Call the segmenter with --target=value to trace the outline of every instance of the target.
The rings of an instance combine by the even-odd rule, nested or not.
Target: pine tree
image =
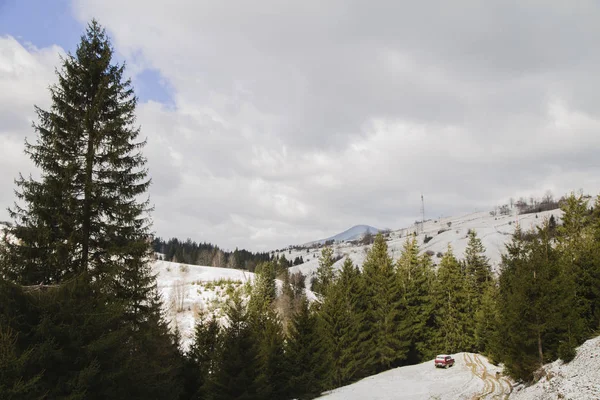
[[[307,299],[303,296],[299,309],[292,322],[291,333],[287,343],[286,355],[289,377],[290,394],[292,398],[305,399],[311,399],[319,395],[326,386],[325,377],[329,368],[327,358],[318,327],[318,322],[316,314],[310,310]]]
[[[322,249],[321,254],[318,259],[319,265],[316,272],[316,279],[315,283],[311,289],[315,292],[321,294],[325,294],[330,285],[333,283],[334,277],[334,273],[333,266],[334,262],[333,255],[333,248],[327,246]]]
[[[578,310],[586,322],[587,334],[594,332],[600,327],[600,257],[598,257],[598,241],[594,234],[594,217],[598,215],[597,209],[591,216],[588,210],[588,201],[581,196],[576,196],[572,194],[561,204],[563,224],[557,228],[557,248],[561,255],[561,262],[576,279],[574,290],[578,300]]]
[[[249,319],[248,313],[239,295],[235,295],[231,299],[227,309],[228,327],[223,331],[222,340],[222,346],[216,366],[216,370],[208,390],[210,394],[209,398],[214,400],[259,399],[256,386],[258,373],[257,362],[257,352]]]
[[[360,360],[361,342],[360,332],[363,325],[363,316],[358,307],[357,298],[360,273],[354,266],[349,258],[346,258],[338,278],[328,291],[319,313],[321,331],[331,365],[328,376],[331,387],[339,387],[356,379],[361,368]]]
[[[161,312],[160,299],[148,261],[150,252],[148,202],[138,200],[145,194],[150,183],[141,151],[146,142],[138,139],[139,129],[134,125],[136,101],[130,81],[124,78],[124,66],[112,63],[113,50],[105,31],[92,20],[74,55],[66,56],[58,73],[58,83],[49,89],[53,106],[48,110],[36,109],[39,121],[34,126],[38,136],[35,143],[26,142],[25,151],[41,171],[41,179],[19,177],[17,181],[17,202],[10,212],[15,222],[0,249],[0,275],[19,285],[49,289],[43,296],[46,302],[38,305],[38,326],[32,327],[37,334],[30,337],[34,344],[53,346],[68,337],[70,342],[91,350],[89,359],[76,352],[55,360],[56,367],[49,360],[37,360],[48,371],[78,371],[78,380],[56,382],[51,373],[45,373],[38,383],[52,388],[53,397],[67,396],[92,398],[91,387],[106,398],[151,396],[155,398],[177,398],[180,354]],[[115,383],[126,369],[133,384],[123,384],[118,388],[107,382],[109,375]],[[64,350],[49,348],[48,355],[74,350],[70,345],[64,345]],[[111,348],[116,342],[120,347],[118,352]],[[93,352],[99,348],[106,352],[99,355]]]
[[[405,241],[400,257],[397,262],[397,271],[401,289],[404,312],[401,325],[401,331],[410,339],[410,349],[407,362],[411,364],[417,363],[428,357],[432,357],[433,353],[430,347],[431,330],[433,326],[433,302],[431,296],[431,287],[434,276],[430,258],[427,254],[419,257],[419,248],[416,238],[412,237]]]
[[[476,347],[479,351],[487,356],[489,360],[493,362],[499,359],[498,355],[501,354],[500,338],[498,335],[498,287],[496,282],[492,281],[487,285],[481,298],[480,306],[474,315],[475,329],[475,343]]]
[[[268,308],[259,315],[252,316],[252,326],[254,337],[254,341],[256,345],[258,374],[256,383],[258,399],[286,399],[288,392],[288,378],[284,348],[284,341],[283,328],[280,320],[277,314],[272,308]]]
[[[84,271],[89,271],[99,278],[116,274],[130,266],[136,268],[141,259],[148,254],[147,238],[148,234],[147,202],[138,202],[137,198],[145,193],[150,183],[144,165],[146,161],[140,151],[146,142],[137,140],[140,130],[134,126],[136,102],[130,80],[124,80],[124,66],[111,64],[113,51],[104,30],[93,20],[74,55],[69,55],[64,59],[62,70],[58,72],[59,83],[50,89],[53,104],[49,112],[36,107],[39,123],[34,126],[39,136],[35,144],[26,142],[26,152],[42,172],[41,180],[20,178],[17,182],[17,197],[24,205],[16,205],[11,215],[16,222],[10,233],[19,240],[18,244],[8,245],[11,266],[6,272],[11,279],[22,284],[44,284],[59,283]]]
[[[400,328],[402,313],[402,302],[399,281],[396,275],[393,263],[388,253],[387,243],[381,234],[377,234],[373,246],[369,252],[363,265],[363,276],[365,284],[365,293],[366,309],[365,320],[366,328],[364,345],[370,357],[366,362],[366,368],[376,372],[388,369],[406,358],[410,343],[408,337],[404,336]]]
[[[433,291],[434,296],[436,329],[434,333],[434,345],[438,347],[437,353],[453,353],[468,350],[472,344],[472,338],[467,335],[472,316],[469,312],[467,285],[466,278],[461,265],[454,255],[451,246],[448,244],[448,249],[442,259],[437,273]]]
[[[221,329],[219,324],[215,315],[209,318],[203,314],[198,317],[195,328],[194,340],[187,354],[185,371],[186,375],[186,391],[187,398],[195,400],[205,399],[209,397],[210,379],[215,373],[221,349]]]
[[[493,281],[489,260],[485,255],[485,248],[477,235],[475,230],[469,230],[468,236],[469,240],[465,251],[464,268],[467,298],[467,308],[466,312],[472,316],[476,316],[481,307],[483,295],[486,291]],[[477,347],[476,328],[475,323],[465,324],[466,331],[465,334],[469,339],[469,347],[464,349],[470,351],[481,351],[482,349]]]
[[[526,380],[531,378],[534,371],[545,363],[562,355],[568,358],[572,356],[581,327],[581,321],[576,304],[577,300],[574,289],[574,276],[560,262],[559,254],[552,244],[547,221],[536,233],[530,233],[530,241],[524,242],[521,230],[516,230],[511,244],[507,245],[507,253],[503,258],[503,267],[500,279],[499,308],[499,334],[503,344],[501,357],[508,371],[513,377]]]

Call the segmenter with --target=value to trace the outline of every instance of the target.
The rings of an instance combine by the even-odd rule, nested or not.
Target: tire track
[[[473,375],[482,380],[484,386],[481,394],[475,395],[472,400],[496,399],[503,400],[508,399],[512,391],[512,385],[509,379],[505,377],[501,377],[489,372],[484,362],[483,362],[478,354],[464,353],[464,362],[471,371]]]

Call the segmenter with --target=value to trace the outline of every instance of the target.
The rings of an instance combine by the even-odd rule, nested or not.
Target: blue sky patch
[[[0,0],[0,36],[10,35],[23,44],[31,43],[38,48],[42,48],[57,45],[69,52],[74,53],[86,26],[78,21],[73,14],[70,0]],[[172,105],[172,99],[169,92],[168,84],[158,71],[153,69],[146,69],[133,78],[133,83],[136,94],[142,102],[150,100]],[[115,62],[122,63],[123,59],[119,54],[115,54]]]

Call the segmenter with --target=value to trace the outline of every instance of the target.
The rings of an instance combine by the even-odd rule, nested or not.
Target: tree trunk
[[[88,267],[90,234],[91,214],[92,174],[93,170],[94,146],[94,139],[92,129],[88,128],[89,133],[87,146],[86,161],[85,177],[84,198],[83,211],[82,232],[83,236],[82,241],[82,264],[81,266],[83,271],[87,271]]]
[[[542,347],[542,343],[541,334],[539,330],[538,331],[538,349],[540,362],[540,366],[543,366],[544,364],[543,351]]]

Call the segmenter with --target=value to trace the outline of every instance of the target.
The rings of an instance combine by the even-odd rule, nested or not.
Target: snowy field
[[[361,380],[353,384],[330,391],[320,398],[330,400],[361,400],[365,399],[380,400],[404,399],[409,400],[435,399],[442,400],[467,399],[499,399],[506,398],[512,390],[512,382],[507,378],[495,375],[499,368],[490,364],[484,356],[471,353],[459,353],[452,356],[456,359],[455,365],[448,369],[435,368],[432,360],[416,365],[397,368]]]
[[[153,271],[157,276],[157,285],[163,299],[166,313],[172,329],[178,328],[181,335],[183,349],[188,348],[193,339],[195,323],[199,312],[214,313],[218,317],[222,317],[222,307],[234,290],[239,289],[244,283],[254,280],[254,274],[241,270],[191,265],[162,261],[156,261],[153,265]]]
[[[193,339],[195,324],[199,314],[203,312],[210,316],[214,315],[223,322],[224,306],[235,290],[242,289],[242,285],[253,282],[254,274],[246,271],[234,269],[192,265],[162,261],[154,261],[153,266],[153,273],[157,275],[157,285],[163,299],[166,314],[172,329],[177,328],[180,332],[183,348],[188,349]],[[306,297],[312,301],[317,298],[313,292],[306,290]],[[276,281],[277,289],[281,291],[282,281]]]

